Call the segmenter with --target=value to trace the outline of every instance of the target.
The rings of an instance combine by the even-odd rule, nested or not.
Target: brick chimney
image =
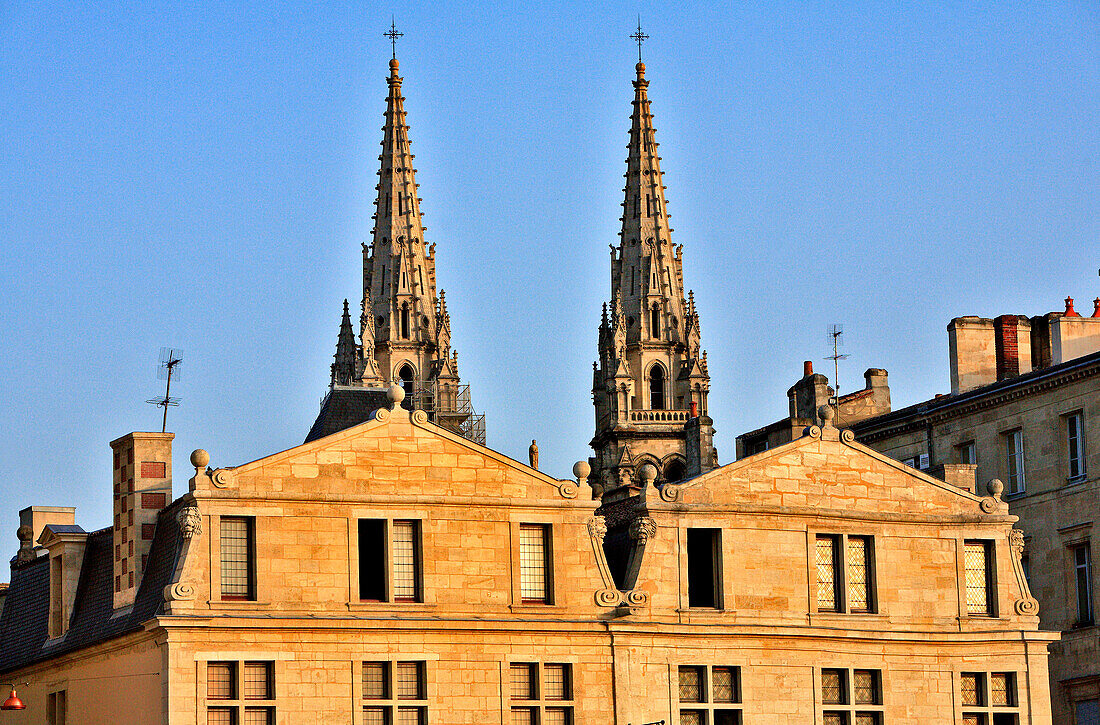
[[[133,604],[153,539],[158,513],[172,500],[172,468],[171,456],[174,433],[133,432],[112,441],[114,497],[113,548],[114,571],[113,576],[114,608],[120,608]]]
[[[1015,377],[1030,371],[1032,367],[1031,338],[1031,323],[1027,317],[1014,315],[1002,315],[993,320],[994,328],[996,363],[996,379],[999,381]]]

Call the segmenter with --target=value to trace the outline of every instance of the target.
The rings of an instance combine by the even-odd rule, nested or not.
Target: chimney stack
[[[111,442],[113,454],[114,508],[113,533],[113,587],[115,608],[131,605],[134,601],[154,535],[158,514],[172,499],[172,433],[132,432]]]
[[[1002,381],[1031,371],[1032,366],[1031,339],[1031,324],[1028,318],[1015,315],[1003,315],[994,319],[995,345],[997,381]]]

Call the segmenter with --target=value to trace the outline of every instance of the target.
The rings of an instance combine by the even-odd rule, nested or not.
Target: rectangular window
[[[677,667],[678,684],[677,699],[680,704],[679,724],[722,725],[741,725],[741,707],[740,667],[692,665]]]
[[[688,607],[720,608],[720,552],[721,530],[708,528],[688,528],[687,534]]]
[[[418,522],[409,520],[393,521],[393,599],[397,602],[420,602],[419,589],[419,581]]]
[[[221,517],[221,584],[222,600],[255,600],[254,572],[255,556],[254,519],[250,517]]]
[[[995,616],[993,590],[993,582],[991,562],[991,541],[965,541],[964,546],[966,601],[967,613],[972,616]]]
[[[1005,710],[1018,708],[1017,681],[1016,672],[965,672],[960,674],[960,688],[963,722],[984,725],[1019,725],[1019,712]]]
[[[47,725],[65,725],[67,721],[67,690],[61,690],[48,694],[47,698],[46,719]]]
[[[847,540],[846,559],[847,587],[848,598],[847,602],[849,611],[856,612],[868,612],[872,610],[871,601],[871,546],[869,537],[855,536],[848,536]]]
[[[827,612],[840,612],[840,603],[839,580],[837,576],[839,553],[839,537],[832,535],[817,535],[815,548],[818,589],[817,599],[818,611]]]
[[[1100,725],[1100,701],[1093,699],[1094,700],[1080,701],[1075,703],[1076,719],[1076,725]]]
[[[829,534],[816,535],[814,556],[817,575],[817,612],[841,612],[866,613],[875,611],[874,590],[874,580],[873,537]]]
[[[519,531],[520,577],[520,591],[521,601],[525,603],[550,603],[550,553],[549,540],[550,526],[541,524],[521,524]]]
[[[511,697],[510,722],[537,725],[573,725],[573,697],[572,668],[571,664],[557,663],[518,662],[510,664],[510,693]]]
[[[823,711],[824,722],[844,723],[848,725],[880,725],[883,717],[881,707],[883,702],[881,670],[867,669],[827,668],[821,670],[821,704],[828,709]]]
[[[386,601],[386,583],[385,572],[386,566],[385,521],[381,519],[359,519],[358,524],[359,586],[360,599],[366,601]]]
[[[426,663],[422,661],[370,661],[362,663],[363,722],[367,725],[425,725],[427,721],[427,696]]]
[[[977,465],[975,442],[971,441],[962,444],[956,447],[957,457],[958,463],[963,464]]]
[[[1081,412],[1077,412],[1065,416],[1067,451],[1068,479],[1074,481],[1085,477],[1085,454]]]
[[[1006,453],[1007,494],[1022,494],[1025,490],[1023,432],[1018,429],[1004,434]]]
[[[1093,622],[1093,614],[1091,584],[1091,548],[1088,542],[1072,547],[1077,601],[1077,626],[1091,626]]]
[[[275,680],[274,661],[221,661],[207,663],[207,686],[206,690],[207,710],[207,725],[275,725]]]

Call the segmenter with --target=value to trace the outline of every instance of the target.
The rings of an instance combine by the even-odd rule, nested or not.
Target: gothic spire
[[[357,351],[354,332],[350,317],[348,300],[344,299],[343,310],[335,356],[335,361],[332,366],[331,384],[344,386],[351,385],[356,375],[357,369]]]

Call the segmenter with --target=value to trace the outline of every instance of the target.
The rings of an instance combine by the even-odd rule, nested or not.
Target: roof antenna
[[[162,347],[159,360],[157,375],[158,379],[166,380],[165,396],[147,400],[146,402],[164,409],[162,424],[162,433],[166,432],[167,414],[168,407],[178,407],[181,399],[170,396],[170,387],[174,375],[178,380],[179,372],[177,368],[182,361],[182,351],[176,348]]]
[[[833,380],[834,388],[834,398],[828,402],[834,405],[837,415],[837,425],[839,426],[840,418],[839,420],[840,408],[839,404],[840,396],[839,373],[839,360],[848,359],[849,355],[840,353],[839,350],[843,345],[843,324],[836,323],[829,326],[827,333],[831,340],[833,354],[824,359],[834,361],[834,376]]]

